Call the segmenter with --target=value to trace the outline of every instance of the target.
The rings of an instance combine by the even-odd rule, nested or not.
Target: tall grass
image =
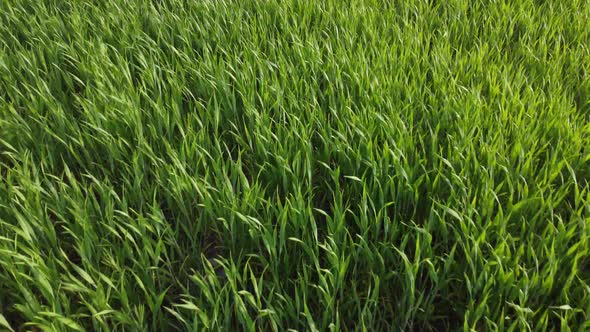
[[[477,0],[428,1],[340,0],[58,1],[0,0],[0,329],[37,331],[292,330],[310,331],[439,330],[590,330],[590,50],[589,1]]]

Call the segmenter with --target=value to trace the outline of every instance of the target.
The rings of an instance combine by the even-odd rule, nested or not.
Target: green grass
[[[440,330],[590,330],[590,1],[476,0],[429,1],[373,0],[251,0],[145,1],[1,0],[0,5],[0,330],[67,331],[259,330],[263,331]]]

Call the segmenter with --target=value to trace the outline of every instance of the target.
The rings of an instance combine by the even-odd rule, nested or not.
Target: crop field
[[[0,331],[492,331],[584,331],[590,329],[590,1],[579,0],[304,0],[103,0],[0,0]]]

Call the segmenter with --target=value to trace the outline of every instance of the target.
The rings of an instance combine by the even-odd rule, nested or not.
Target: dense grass
[[[343,0],[75,1],[0,0],[0,330],[206,330],[493,330],[584,330],[590,328],[590,53],[590,5],[588,1],[479,0],[427,1]]]

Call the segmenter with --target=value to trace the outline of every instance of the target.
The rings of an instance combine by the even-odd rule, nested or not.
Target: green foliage
[[[590,330],[590,91],[590,1],[392,0],[255,0],[145,1],[0,0],[0,329],[45,331],[284,330],[318,331],[439,330]]]

